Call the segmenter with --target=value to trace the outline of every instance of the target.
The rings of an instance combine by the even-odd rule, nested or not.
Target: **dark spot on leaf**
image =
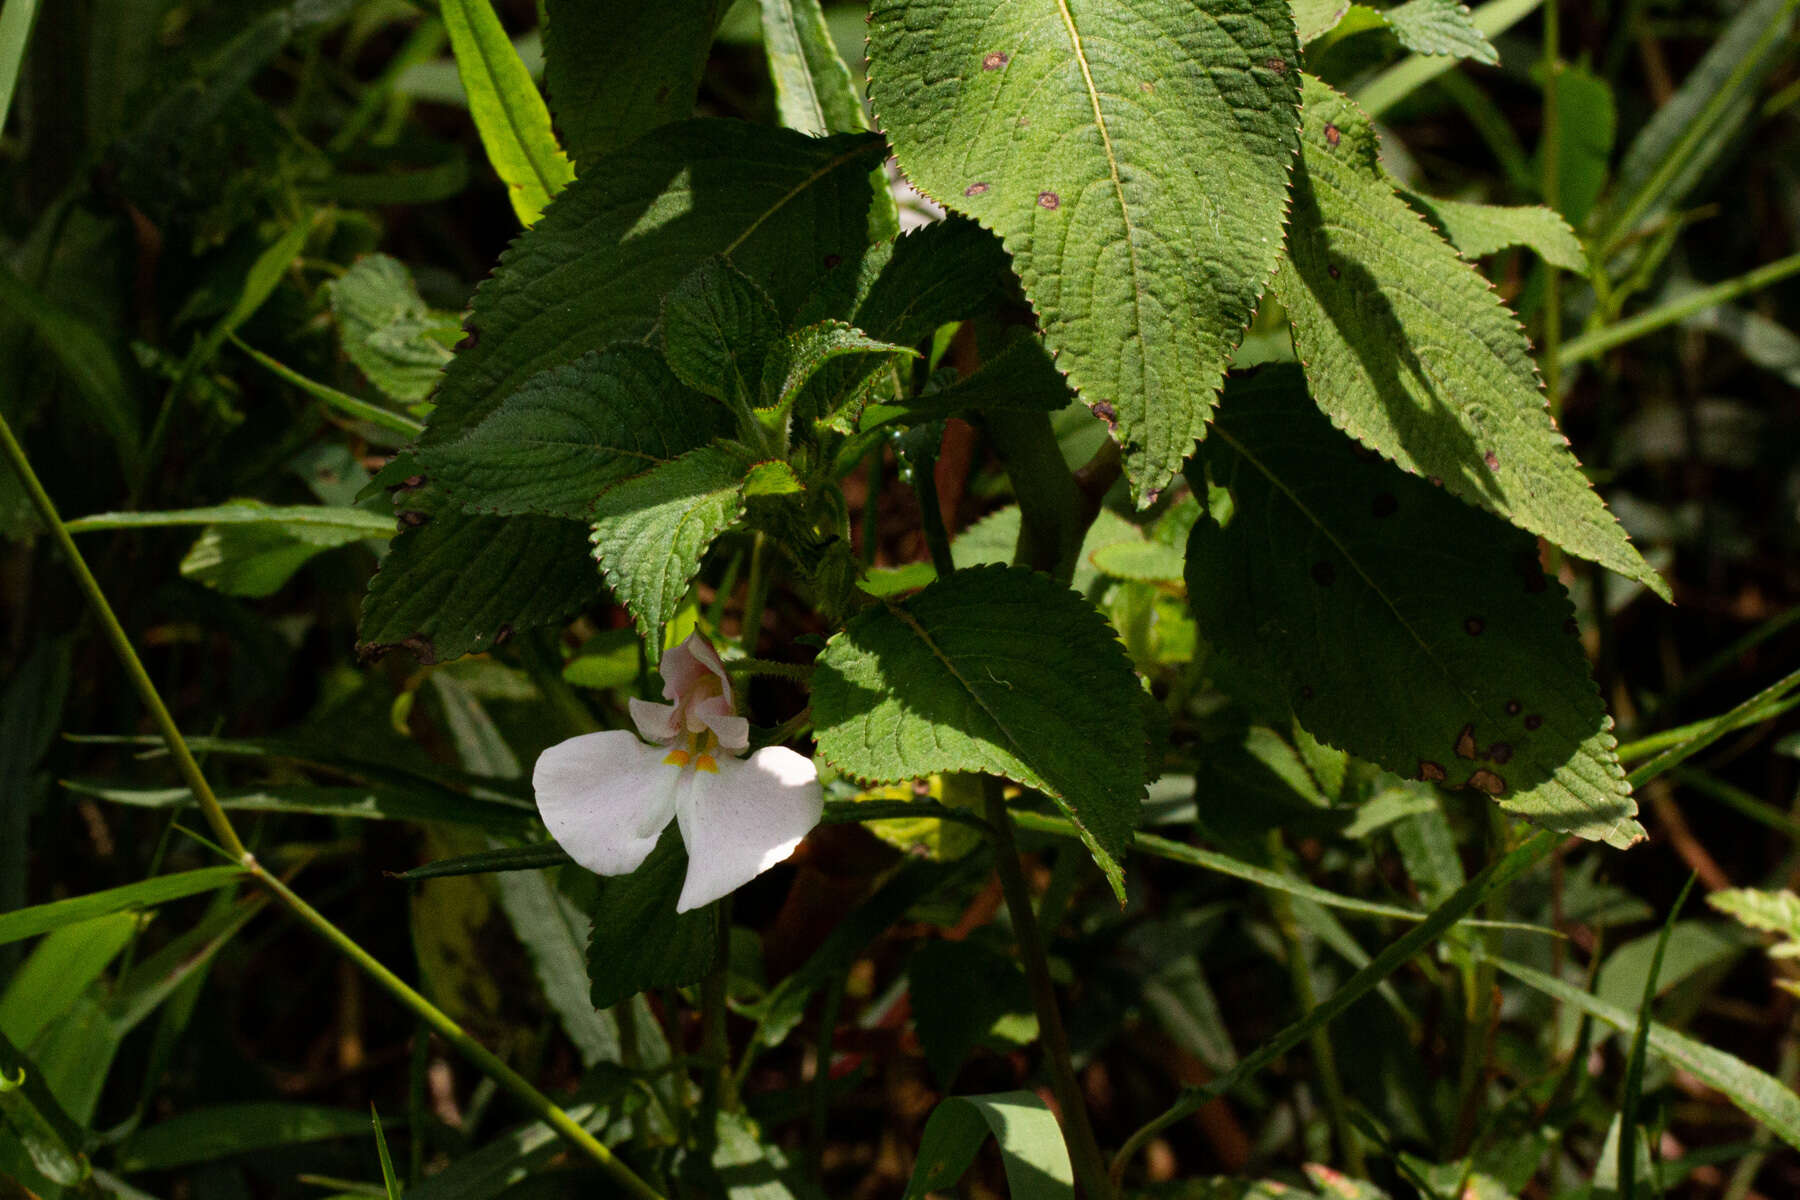
[[[1428,482],[1433,486],[1439,488],[1443,488],[1443,478],[1436,476],[1428,476]]]
[[[1527,730],[1535,730],[1542,726],[1543,718],[1540,714],[1530,714],[1525,717],[1523,723]]]
[[[417,633],[401,641],[400,646],[411,652],[422,665],[430,666],[436,664],[437,656],[434,644],[423,633]]]
[[[1516,699],[1507,701],[1505,708],[1507,714],[1517,716],[1522,710],[1522,703]]]
[[[1335,579],[1335,565],[1327,560],[1314,563],[1310,572],[1313,579],[1319,586],[1326,587],[1331,586]]]
[[[1471,636],[1479,636],[1485,629],[1485,622],[1480,616],[1471,616],[1466,618],[1463,624],[1466,632]]]
[[[1461,758],[1472,760],[1478,757],[1476,741],[1473,735],[1473,728],[1471,724],[1465,724],[1458,736],[1454,747],[1456,755]]]
[[[398,514],[398,520],[401,525],[414,528],[422,526],[430,520],[429,514],[416,511],[403,511]]]
[[[468,328],[453,349],[458,353],[474,348],[478,341],[478,332],[472,328]]]
[[[1047,210],[1056,210],[1060,205],[1060,198],[1055,192],[1046,191],[1039,193],[1037,200],[1038,205]]]
[[[982,69],[990,71],[999,69],[1007,65],[1010,60],[1006,53],[996,51],[986,54],[982,61]]]
[[[1328,273],[1333,280],[1340,278],[1341,273],[1338,267],[1334,265],[1328,265]]]
[[[494,636],[493,643],[495,647],[503,646],[511,640],[514,634],[514,628],[510,623],[501,625]]]
[[[1110,403],[1105,401],[1095,401],[1090,409],[1111,428],[1116,427],[1116,411]]]
[[[1325,127],[1325,134],[1326,140],[1329,146],[1335,149],[1339,144],[1341,137],[1341,133],[1336,125],[1328,123]]]
[[[1500,465],[1498,457],[1496,452],[1490,449],[1484,453],[1484,464],[1492,471],[1497,471]]]
[[[426,476],[422,474],[416,474],[406,478],[400,483],[387,488],[390,494],[400,494],[417,490],[425,484]]]
[[[828,254],[823,258],[824,265],[827,270],[833,269],[840,265],[843,260],[841,255],[835,254]]]
[[[930,786],[927,780],[920,779],[913,782],[912,787],[914,795],[921,797],[925,797],[929,796],[930,790]]]
[[[1398,501],[1391,493],[1383,492],[1378,494],[1374,497],[1371,507],[1372,514],[1377,518],[1383,518],[1393,515],[1398,509]]]
[[[1513,747],[1507,742],[1498,742],[1491,746],[1484,752],[1483,757],[1496,764],[1503,765],[1509,761],[1513,755]]]
[[[1421,781],[1440,782],[1447,778],[1446,772],[1443,766],[1435,762],[1427,760],[1421,760],[1419,764],[1418,777]]]
[[[1503,778],[1494,772],[1485,768],[1476,771],[1469,777],[1468,786],[1475,788],[1491,796],[1498,796],[1506,790],[1507,785]]]
[[[1278,74],[1285,74],[1288,66],[1284,59],[1278,58],[1271,58],[1266,60],[1264,65],[1270,70]]]
[[[965,196],[974,196],[983,194],[988,190],[989,186],[986,182],[979,182],[969,185],[965,190]]]

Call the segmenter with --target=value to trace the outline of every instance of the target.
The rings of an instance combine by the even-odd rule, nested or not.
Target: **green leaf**
[[[1143,795],[1144,742],[1142,691],[1128,660],[1102,616],[1076,594],[1027,569],[988,566],[959,570],[899,604],[887,602],[861,613],[828,644],[815,666],[813,704],[819,756],[854,778],[871,783],[897,782],[945,771],[975,771],[1001,776],[1046,793],[1070,817],[1117,894],[1123,899],[1123,874],[1117,859],[1129,844]]]
[[[440,822],[476,827],[496,834],[518,836],[531,832],[537,824],[534,806],[478,799],[447,792],[406,791],[390,787],[378,789],[308,785],[286,785],[277,787],[220,790],[218,798],[225,809],[237,811],[300,813],[364,819]],[[73,792],[114,803],[147,808],[177,808],[192,804],[192,793],[186,788],[137,788],[108,786],[84,781],[69,781],[63,785]]]
[[[1169,0],[1140,5],[1108,0],[1082,6],[1079,19],[1062,0],[980,0],[948,6],[913,0],[881,0],[870,20],[871,94],[899,162],[920,191],[992,228],[1003,238],[1059,365],[1089,406],[1110,405],[1134,494],[1141,505],[1166,485],[1205,428],[1224,369],[1277,262],[1296,138],[1299,48],[1288,0],[1227,0],[1200,8]]]
[[[672,823],[648,858],[630,875],[601,879],[594,907],[587,959],[591,1003],[598,1009],[608,1008],[649,988],[682,986],[700,980],[711,967],[716,952],[718,908],[712,905],[677,914],[676,905],[687,869],[688,855]]]
[[[548,214],[513,243],[492,277],[476,292],[466,326],[474,335],[446,368],[424,441],[428,446],[461,437],[534,374],[595,349],[646,338],[660,318],[663,297],[700,264],[721,253],[765,287],[780,310],[789,313],[831,261],[855,258],[866,244],[870,198],[867,175],[883,155],[883,142],[872,135],[816,139],[736,121],[699,120],[673,125],[608,157],[605,170],[590,171],[570,186]]]
[[[1153,582],[1180,582],[1184,576],[1185,561],[1181,548],[1151,539],[1134,539],[1109,543],[1096,549],[1090,557],[1094,568],[1105,575],[1129,580]]]
[[[949,1192],[967,1170],[990,1133],[998,1142],[1011,1196],[1016,1200],[1074,1200],[1073,1171],[1057,1120],[1044,1101],[1033,1092],[1022,1090],[988,1095],[947,1097],[933,1110],[922,1135],[917,1162],[905,1194],[908,1200],[935,1192]]]
[[[1525,246],[1552,265],[1574,272],[1586,272],[1587,262],[1581,241],[1556,211],[1541,205],[1501,206],[1430,198],[1402,188],[1400,195],[1429,220],[1464,259],[1474,260],[1513,246]]]
[[[1031,1002],[1023,973],[1016,961],[969,940],[957,941],[935,940],[916,948],[905,961],[913,1021],[928,1065],[941,1087],[949,1091],[964,1061],[986,1039],[997,1022],[1010,1015],[1031,1012]]]
[[[548,19],[544,31],[545,81],[556,124],[579,171],[584,172],[603,156],[621,148],[655,127],[691,117],[718,18],[726,6],[724,0],[681,0],[652,4],[597,4],[589,0],[547,0]]]
[[[359,1111],[279,1102],[256,1102],[195,1109],[138,1131],[120,1153],[118,1168],[125,1171],[164,1170],[277,1147],[342,1137],[366,1136],[370,1119]]]
[[[224,887],[242,879],[246,873],[237,866],[219,866],[160,876],[99,892],[0,914],[0,945],[13,942],[108,914],[156,907],[164,903]]]
[[[125,529],[204,525],[215,526],[235,525],[250,526],[280,525],[296,530],[296,536],[326,538],[344,535],[350,540],[392,537],[395,523],[388,517],[359,508],[317,505],[273,506],[254,499],[236,499],[221,505],[189,509],[142,512],[111,512],[92,515],[65,523],[71,533]]]
[[[622,483],[601,496],[594,510],[592,550],[615,596],[631,611],[644,638],[660,638],[662,626],[673,617],[711,542],[744,513],[743,482],[750,465],[740,454],[719,446],[707,446]]]
[[[1055,412],[1075,399],[1061,371],[1057,368],[1039,336],[1023,332],[1009,339],[971,374],[946,386],[909,400],[904,410],[908,421],[916,422],[969,412],[1013,410]]]
[[[1299,42],[1304,45],[1313,41],[1334,29],[1350,9],[1350,0],[1290,0],[1298,29]]]
[[[1590,677],[1566,592],[1540,569],[1535,540],[1356,449],[1309,405],[1297,369],[1266,366],[1252,381],[1232,389],[1192,474],[1197,494],[1209,483],[1230,493],[1231,516],[1221,528],[1218,513],[1195,524],[1188,550],[1187,589],[1203,635],[1231,659],[1265,678],[1313,736],[1403,775],[1486,792],[1508,811],[1552,828],[1625,848],[1643,837],[1603,704]]]
[[[908,346],[882,341],[839,321],[824,321],[795,330],[776,345],[767,359],[762,382],[763,406],[781,412],[790,410],[801,393],[830,363],[839,362],[849,367],[826,388],[815,389],[813,401],[834,425],[847,423],[831,418],[852,416],[861,407],[856,401],[861,384],[898,358],[917,358],[917,352]],[[856,357],[856,363],[843,362]]]
[[[362,257],[327,288],[343,351],[375,388],[398,403],[416,403],[429,397],[462,334],[454,314],[432,310],[420,296],[407,267],[389,256],[377,254]]]
[[[1750,929],[1777,934],[1791,941],[1800,942],[1800,896],[1789,890],[1772,891],[1747,888],[1734,888],[1714,892],[1708,895],[1707,902],[1713,908],[1732,917]]]
[[[533,516],[502,518],[443,512],[399,533],[370,584],[363,603],[359,653],[371,658],[402,646],[427,665],[488,649],[515,631],[557,621],[579,609],[598,591],[598,581],[585,557],[585,530],[578,523]]]
[[[783,125],[813,135],[862,131],[870,128],[847,67],[832,40],[819,0],[760,0],[763,36],[775,92],[777,114]]]
[[[0,1032],[17,1045],[30,1045],[48,1022],[69,1007],[101,975],[141,927],[137,913],[117,912],[53,930],[34,947],[31,954],[12,976],[0,998]]]
[[[590,1002],[590,986],[585,953],[591,937],[591,920],[559,878],[564,872],[507,870],[497,873],[494,882],[503,910],[528,955],[549,1004],[574,1045],[584,1067],[620,1060],[619,1025],[612,1014],[600,1011]]]
[[[952,217],[869,247],[856,262],[844,264],[827,275],[799,309],[796,324],[805,325],[835,318],[888,342],[917,346],[944,324],[980,316],[1016,284],[1008,257],[999,237],[966,218]]]
[[[1775,69],[1789,58],[1789,44],[1800,9],[1800,0],[1754,0],[1744,5],[1669,101],[1662,106],[1633,141],[1620,164],[1613,196],[1595,223],[1601,231],[1598,241],[1609,253],[1637,229],[1683,203],[1734,142],[1751,128],[1761,87]]]
[[[1456,0],[1406,0],[1406,2],[1384,12],[1383,17],[1403,46],[1417,54],[1473,59],[1487,65],[1498,65],[1499,57],[1494,47],[1473,23],[1469,9]]]
[[[760,404],[764,363],[773,344],[782,337],[782,317],[763,289],[721,258],[702,264],[671,292],[664,304],[662,322],[663,346],[669,368],[688,386],[743,410]]]
[[[440,9],[472,116],[489,159],[506,187],[521,224],[532,226],[549,202],[574,179],[574,170],[556,141],[547,107],[488,0],[443,0]]]
[[[371,1117],[383,1182],[383,1189],[388,1200],[401,1200],[401,1189],[398,1182],[377,1108],[371,1101]]]
[[[1441,480],[1451,493],[1668,597],[1669,587],[1639,555],[1586,479],[1550,416],[1523,332],[1480,275],[1460,259],[1397,194],[1380,166],[1375,129],[1354,104],[1321,82],[1307,77],[1302,162],[1296,174],[1288,259],[1276,279],[1276,293],[1294,322],[1295,341],[1316,401],[1338,426],[1410,471]]]
[[[84,1155],[67,1141],[54,1123],[38,1106],[26,1088],[27,1077],[24,1065],[0,1063],[0,1131],[17,1140],[33,1168],[47,1180],[62,1187],[76,1188],[91,1177],[91,1169]],[[18,1180],[7,1178],[7,1182],[18,1189],[13,1195],[29,1196],[33,1194],[20,1186]]]
[[[653,351],[629,345],[587,355],[534,376],[462,439],[422,449],[417,455],[432,484],[454,504],[471,511],[586,519],[602,492],[628,478],[667,462],[732,430],[730,415],[719,404],[682,386]]]
[[[1551,199],[1554,207],[1573,226],[1582,228],[1610,177],[1617,125],[1616,105],[1610,84],[1578,65],[1562,65],[1546,86],[1546,92],[1554,89],[1559,119],[1554,149],[1557,154],[1557,196]],[[1542,155],[1553,147],[1540,144],[1535,172],[1542,176]]]
[[[1800,1098],[1780,1081],[1732,1055],[1693,1040],[1659,1023],[1649,1025],[1648,1049],[1726,1096],[1738,1107],[1790,1145],[1800,1149]],[[1497,968],[1537,991],[1573,1007],[1616,1030],[1629,1033],[1637,1024],[1637,1013],[1632,1009],[1607,1003],[1559,979],[1506,959],[1489,959]]]

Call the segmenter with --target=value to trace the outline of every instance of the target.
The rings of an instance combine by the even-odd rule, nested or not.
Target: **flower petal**
[[[689,866],[676,910],[682,913],[719,899],[788,857],[823,815],[823,796],[814,762],[784,747],[766,747],[745,760],[720,758],[715,772],[694,771],[676,801],[677,820],[689,855]]]
[[[739,756],[748,747],[749,735],[749,723],[746,718],[728,713],[717,714],[701,711],[698,715],[703,723],[716,737],[721,748]]]
[[[538,809],[553,838],[577,863],[601,875],[618,875],[632,873],[650,853],[675,811],[677,786],[683,772],[664,762],[665,748],[646,745],[629,731],[613,730],[578,736],[545,750],[537,761],[532,778]]]
[[[665,744],[675,741],[680,733],[679,721],[680,715],[677,706],[660,704],[630,696],[628,700],[629,712],[640,734],[647,740]]]
[[[664,694],[666,699],[679,703],[680,698],[693,690],[695,684],[709,672],[719,680],[728,710],[733,706],[733,694],[730,680],[722,661],[708,639],[696,632],[662,656],[659,668],[665,682]]]

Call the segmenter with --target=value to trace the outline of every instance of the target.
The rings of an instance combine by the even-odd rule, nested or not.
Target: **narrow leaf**
[[[880,0],[870,22],[871,97],[904,171],[922,192],[994,229],[1004,240],[1058,362],[1088,405],[1110,407],[1136,499],[1142,504],[1164,487],[1203,432],[1228,358],[1247,324],[1280,254],[1288,178],[1295,151],[1299,48],[1288,0],[1230,0],[1201,7],[1169,0],[1140,5],[1108,0],[1075,9],[1060,0],[976,0],[946,6],[917,0]]]
[[[129,1171],[163,1170],[259,1150],[335,1138],[365,1135],[369,1118],[354,1110],[274,1102],[255,1102],[194,1109],[138,1131],[119,1155],[119,1169]]]
[[[0,914],[0,944],[10,943],[79,922],[114,913],[155,907],[167,902],[224,887],[243,879],[245,872],[237,866],[218,866],[157,877],[99,892]]]
[[[443,0],[440,11],[469,103],[470,112],[492,165],[506,187],[521,224],[531,226],[549,203],[574,177],[574,170],[557,143],[546,105],[488,0]]]
[[[777,112],[783,125],[808,134],[848,133],[870,129],[847,66],[837,52],[819,0],[760,0],[763,34],[776,96]]]
[[[933,1111],[923,1132],[917,1161],[905,1195],[908,1200],[931,1193],[950,1191],[970,1166],[990,1133],[998,1143],[1011,1195],[1017,1200],[1074,1200],[1074,1176],[1057,1119],[1037,1093],[1022,1090],[988,1095],[946,1097]]]
[[[1343,429],[1410,471],[1440,480],[1452,494],[1669,597],[1669,587],[1639,555],[1582,473],[1550,415],[1523,332],[1484,281],[1401,200],[1380,166],[1375,130],[1353,103],[1310,76],[1306,82],[1303,151],[1295,182],[1289,257],[1276,280],[1276,293],[1293,320],[1297,347],[1318,405]]]

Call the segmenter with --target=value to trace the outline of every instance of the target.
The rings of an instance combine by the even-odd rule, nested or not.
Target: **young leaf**
[[[432,485],[462,509],[506,515],[524,512],[585,520],[604,490],[732,431],[731,415],[718,403],[683,386],[652,350],[625,344],[534,375],[461,440],[421,449],[417,456]]]
[[[765,364],[762,385],[762,407],[789,412],[804,389],[831,363],[837,362],[847,369],[830,381],[833,386],[815,389],[812,400],[833,425],[848,430],[849,421],[860,408],[857,398],[864,381],[897,358],[917,358],[917,352],[910,347],[876,339],[858,329],[838,321],[826,321],[795,330],[774,347]]]
[[[1297,369],[1267,367],[1250,382],[1233,389],[1192,471],[1197,494],[1210,482],[1231,494],[1229,522],[1205,516],[1194,527],[1188,549],[1188,591],[1203,635],[1233,660],[1279,683],[1297,719],[1313,736],[1403,775],[1485,792],[1507,810],[1551,828],[1625,848],[1643,837],[1605,713],[1574,631],[1572,608],[1560,584],[1541,572],[1535,540],[1380,462],[1366,459],[1309,404]]]
[[[886,341],[914,346],[932,335],[943,324],[975,317],[987,309],[1006,291],[1016,286],[1005,248],[994,234],[966,218],[952,217],[869,247],[859,260],[830,272],[801,306],[795,324],[804,325],[835,318]]]
[[[657,126],[690,117],[724,0],[681,0],[652,4],[597,4],[589,0],[547,0],[548,18],[544,28],[545,82],[556,125],[579,172]]]
[[[1055,412],[1075,398],[1038,336],[1027,332],[1014,335],[980,365],[972,374],[936,391],[931,391],[908,401],[904,410],[912,423],[974,411],[1001,410]]]
[[[781,124],[814,135],[863,131],[870,128],[847,66],[839,55],[818,0],[760,0],[764,40]]]
[[[708,445],[626,481],[602,495],[595,506],[591,542],[594,555],[616,597],[630,610],[645,638],[659,637],[663,624],[672,619],[710,543],[744,513],[743,483],[750,464],[740,455],[719,446]]]
[[[699,119],[668,126],[609,157],[606,170],[590,171],[574,182],[543,219],[520,236],[475,297],[466,325],[472,336],[446,369],[424,445],[460,438],[534,374],[590,351],[644,338],[659,320],[664,296],[701,263],[721,253],[764,286],[780,310],[790,312],[830,262],[854,258],[866,244],[870,196],[866,177],[884,153],[882,139],[864,135],[818,139],[741,122]]]
[[[1404,47],[1418,54],[1466,58],[1489,65],[1496,65],[1500,59],[1494,47],[1473,23],[1468,8],[1456,0],[1408,0],[1382,14],[1384,19]]]
[[[1342,21],[1351,6],[1350,0],[1290,0],[1296,22],[1300,44],[1305,45],[1328,33]]]
[[[574,179],[574,169],[557,143],[546,105],[488,0],[443,0],[439,11],[446,28],[473,119],[489,159],[505,186],[522,225],[533,225],[550,201]]]
[[[344,352],[374,387],[395,401],[411,404],[427,399],[462,335],[454,314],[431,310],[421,297],[406,266],[384,254],[360,257],[342,276],[328,284],[328,294]]]
[[[1316,401],[1334,423],[1408,470],[1441,480],[1451,493],[1668,597],[1668,584],[1642,559],[1586,479],[1549,413],[1522,330],[1482,279],[1401,200],[1380,166],[1374,127],[1352,102],[1310,76],[1305,84],[1303,153],[1295,179],[1289,257],[1276,278],[1276,293],[1293,320],[1296,344]]]
[[[1113,0],[1081,6],[1080,17],[1059,0],[933,4],[918,0],[881,0],[870,20],[871,94],[902,168],[922,192],[992,228],[1003,238],[1060,366],[1089,405],[1110,405],[1135,495],[1141,504],[1166,485],[1205,428],[1225,366],[1278,259],[1295,140],[1299,50],[1289,0],[1227,0],[1200,8],[1173,0],[1134,4]]]
[[[1541,205],[1501,206],[1430,198],[1403,188],[1400,193],[1413,208],[1423,214],[1466,260],[1474,260],[1512,246],[1526,246],[1549,264],[1574,272],[1586,272],[1588,262],[1580,240],[1556,211]]]
[[[1037,1094],[1023,1090],[989,1095],[945,1097],[932,1112],[923,1133],[916,1166],[904,1197],[909,1200],[936,1192],[950,1192],[972,1163],[990,1132],[998,1141],[1009,1189],[1015,1200],[1074,1200],[1074,1175],[1056,1117]]]
[[[849,776],[871,783],[895,782],[947,771],[983,772],[1011,779],[1051,796],[1076,825],[1087,847],[1122,900],[1123,878],[1118,858],[1129,843],[1143,795],[1144,732],[1141,688],[1122,649],[1098,611],[1047,577],[1024,569],[989,566],[957,571],[900,604],[884,603],[859,615],[829,643],[817,661],[812,693],[819,756]]]
[[[531,516],[500,518],[445,511],[426,518],[424,524],[404,529],[394,540],[364,598],[358,651],[369,658],[402,646],[428,665],[487,649],[517,630],[557,621],[584,605],[598,591],[598,581],[585,557],[585,530],[574,522]]]
[[[663,348],[669,367],[687,386],[743,410],[760,404],[764,363],[774,342],[782,336],[781,315],[761,288],[721,258],[702,264],[672,291],[664,304],[662,320]]]
[[[716,948],[717,908],[711,905],[678,914],[675,908],[689,861],[677,831],[671,825],[647,859],[630,875],[602,879],[592,913],[592,927],[587,960],[593,1006],[605,1010],[647,988],[680,986],[698,981],[711,968]]]

